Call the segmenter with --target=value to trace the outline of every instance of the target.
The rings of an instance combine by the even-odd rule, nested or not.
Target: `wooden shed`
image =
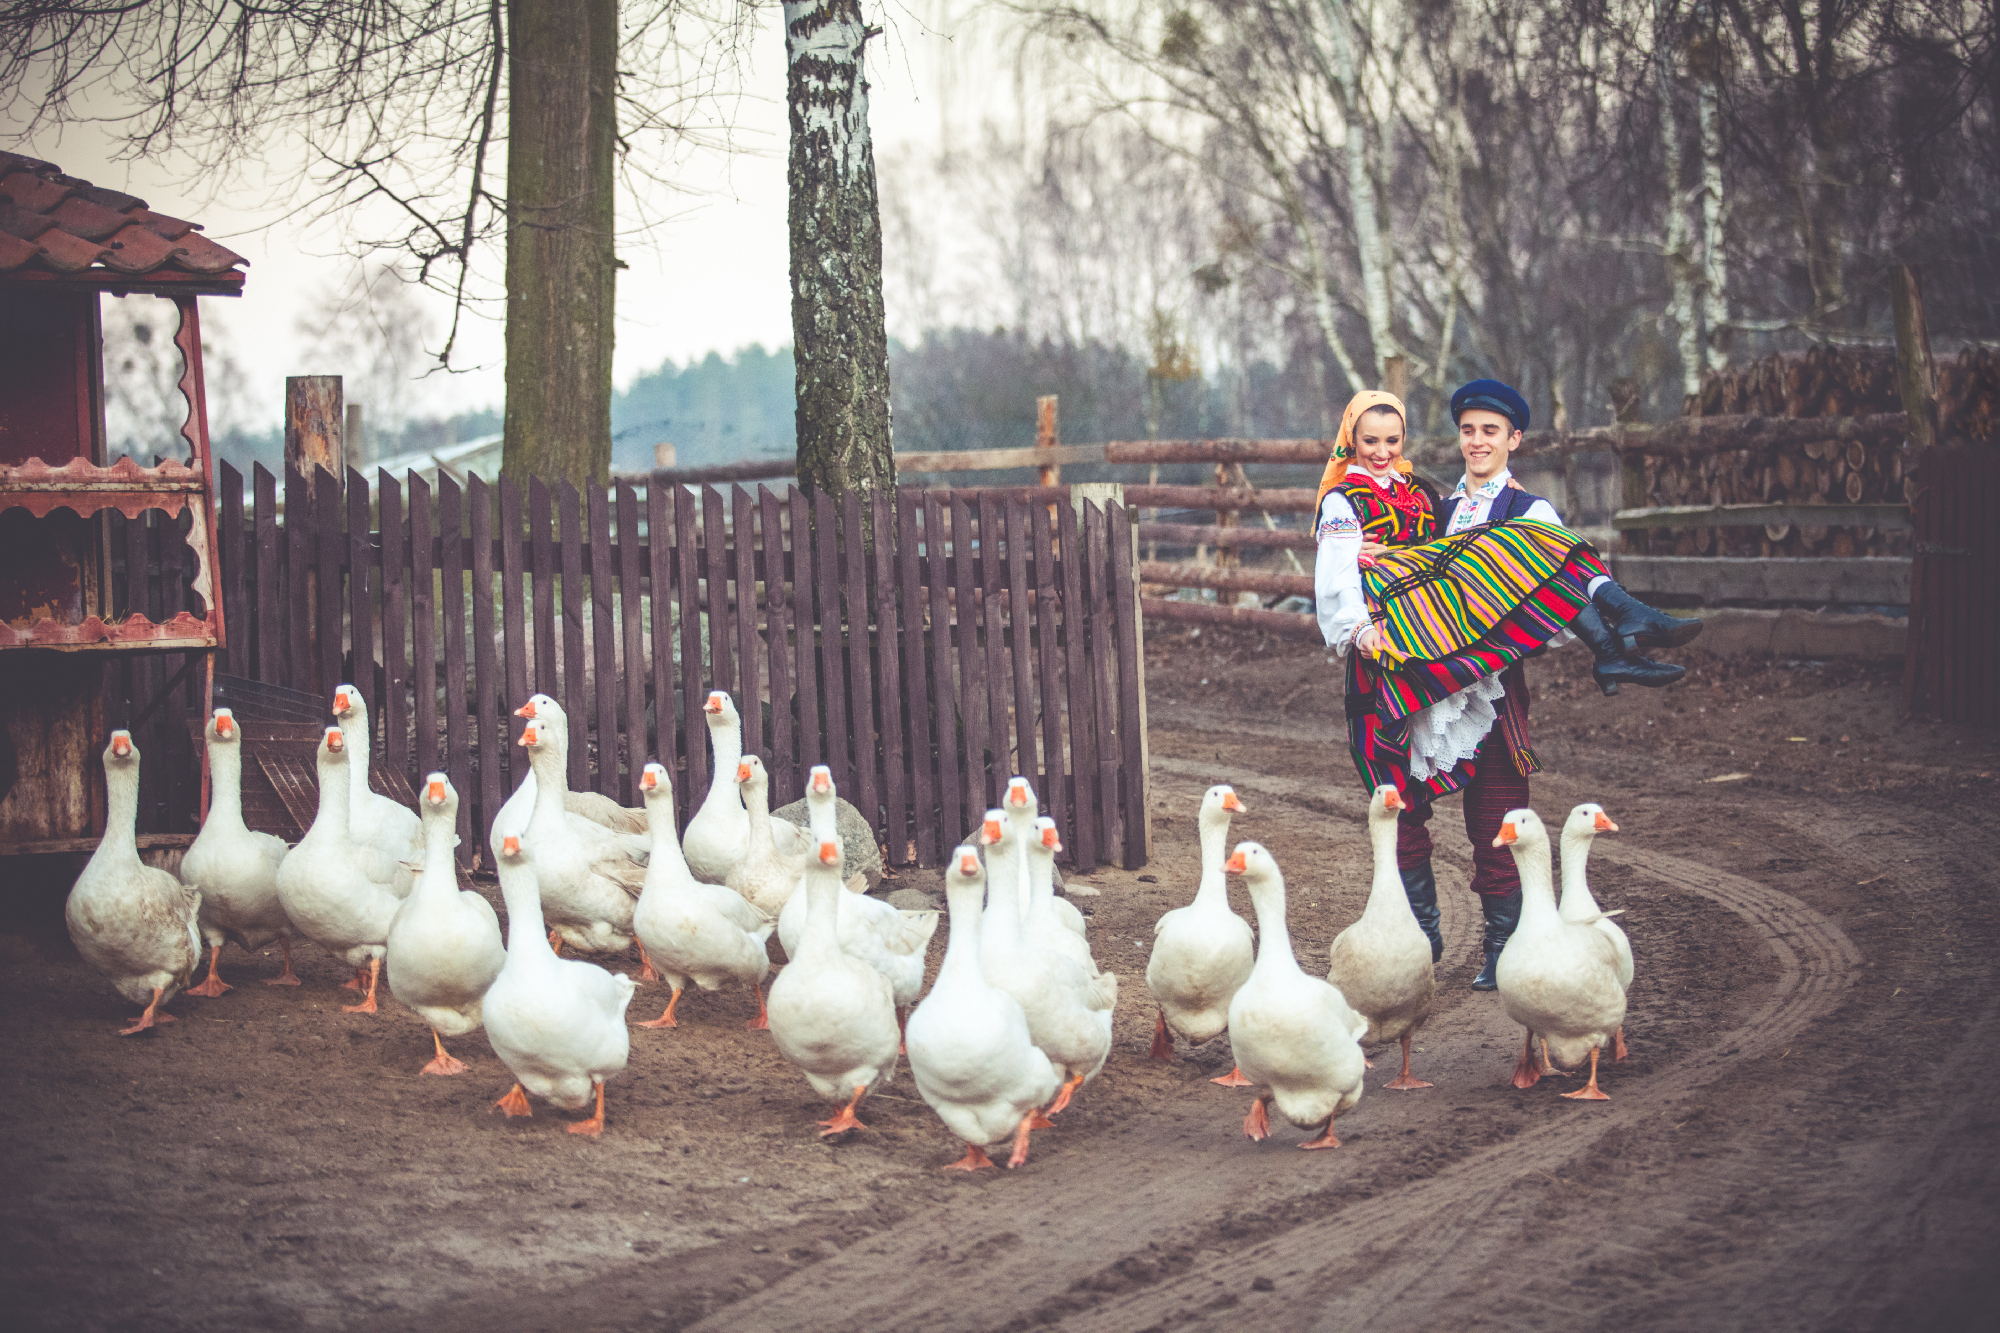
[[[104,822],[100,753],[111,726],[132,727],[143,751],[141,846],[181,846],[190,840],[201,801],[200,760],[186,731],[187,695],[205,695],[225,629],[215,585],[214,507],[197,298],[241,294],[246,260],[201,235],[198,225],[153,211],[141,199],[67,176],[51,163],[0,151],[0,854],[71,852],[94,848]],[[188,407],[177,437],[158,441],[149,460],[107,459],[101,301],[105,295],[166,297],[178,311],[179,389]]]

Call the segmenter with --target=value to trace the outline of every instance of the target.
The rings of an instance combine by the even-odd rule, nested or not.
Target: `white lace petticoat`
[[[1494,704],[1506,691],[1495,672],[1411,716],[1409,734],[1409,769],[1412,778],[1420,782],[1453,769],[1459,761],[1473,759],[1498,717]]]

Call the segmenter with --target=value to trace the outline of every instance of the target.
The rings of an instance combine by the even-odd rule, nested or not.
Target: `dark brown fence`
[[[331,473],[286,476],[282,507],[275,478],[259,466],[250,483],[223,464],[218,519],[228,643],[218,670],[320,695],[349,680],[363,693],[384,759],[411,778],[442,768],[461,792],[461,855],[478,855],[489,819],[526,771],[512,708],[534,691],[557,697],[571,718],[570,783],[636,805],[635,776],[653,758],[672,768],[682,818],[706,795],[710,758],[702,705],[709,689],[729,690],[743,715],[745,748],[767,757],[775,804],[797,798],[810,765],[828,763],[843,793],[871,817],[893,863],[937,865],[1018,772],[1030,775],[1075,867],[1144,863],[1145,847],[1141,658],[1129,527],[1122,507],[929,490],[833,500],[796,491],[618,485],[612,493],[480,481],[366,480],[350,470],[344,494]]]
[[[2000,565],[2000,528],[1990,516],[1991,497],[2000,492],[2000,450],[1990,446],[1935,446],[1917,454],[1911,515],[1914,530],[1910,617],[1904,677],[1904,710],[1959,722],[1988,725],[2000,722],[2000,586],[1993,573]]]

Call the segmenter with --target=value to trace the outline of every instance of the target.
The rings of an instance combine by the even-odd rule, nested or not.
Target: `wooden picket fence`
[[[869,815],[894,864],[940,865],[1017,773],[1028,775],[1062,832],[1069,865],[1143,864],[1146,849],[1142,663],[1130,529],[1123,507],[936,490],[869,496],[619,484],[610,492],[507,482],[398,480],[290,471],[282,484],[260,465],[248,481],[225,463],[219,472],[219,581],[228,639],[217,671],[323,695],[347,681],[363,694],[383,758],[413,780],[442,769],[461,793],[461,856],[478,856],[490,818],[526,772],[513,709],[532,692],[558,698],[571,719],[570,784],[637,805],[636,775],[649,759],[669,765],[682,820],[708,791],[710,754],[702,704],[711,688],[731,692],[743,717],[745,747],[770,765],[773,805],[796,799],[811,765],[828,763],[842,793]]]

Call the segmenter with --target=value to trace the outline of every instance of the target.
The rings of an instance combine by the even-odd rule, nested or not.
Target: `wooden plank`
[[[251,675],[251,644],[254,622],[246,594],[246,541],[242,475],[226,461],[219,464],[220,494],[218,509],[218,559],[221,566],[219,580],[211,580],[219,589],[226,635],[226,671],[242,678]]]
[[[564,480],[557,486],[556,501],[560,516],[560,620],[562,640],[560,702],[569,720],[569,745],[567,781],[572,791],[589,790],[588,769],[589,697],[587,689],[589,671],[583,621],[587,599],[582,550],[584,540],[581,496],[573,485]]]
[[[921,504],[923,525],[921,553],[913,534],[905,546],[910,562],[920,561],[921,584],[927,592],[929,628],[926,636],[912,627],[908,637],[918,641],[918,652],[928,651],[929,677],[924,676],[922,660],[908,678],[913,681],[911,727],[920,757],[936,750],[932,784],[920,790],[920,798],[934,799],[934,814],[919,827],[919,853],[924,864],[937,864],[968,826],[964,783],[958,759],[958,692],[953,683],[950,595],[942,502],[936,495],[899,497],[899,503],[908,504],[912,519]],[[912,577],[905,582],[914,595],[919,579]],[[921,682],[929,679],[930,690],[922,690]],[[931,843],[923,842],[925,832],[931,835]],[[924,854],[927,845],[935,855]]]
[[[1027,564],[1030,547],[1030,506],[1016,502],[1005,505],[1006,522],[1009,638],[1008,659],[1014,686],[1015,771],[1039,788],[1040,764],[1037,755],[1036,726],[1037,713],[1034,686],[1033,630],[1034,613],[1030,597]],[[1038,791],[1041,806],[1048,807],[1051,797]]]
[[[1121,860],[1125,826],[1124,812],[1120,800],[1119,751],[1112,721],[1117,711],[1110,593],[1112,569],[1106,511],[1121,506],[1084,501],[1086,621],[1088,625],[1091,684],[1094,701],[1091,723],[1095,731],[1098,765],[1095,773],[1100,811],[1101,857],[1107,859],[1116,851]]]
[[[1330,457],[1334,441],[1330,440],[1296,439],[1251,440],[1241,439],[1211,439],[1201,440],[1112,441],[1105,445],[1105,462],[1114,464],[1222,463],[1271,464],[1322,464]]]
[[[1314,614],[1273,611],[1260,608],[1142,597],[1139,605],[1146,618],[1165,623],[1199,625],[1229,625],[1260,630],[1283,637],[1309,642],[1322,641]]]
[[[444,767],[439,760],[437,719],[436,591],[431,536],[435,514],[430,488],[419,473],[408,473],[408,524],[410,543],[410,572],[409,587],[412,617],[411,680],[414,697],[414,732],[411,761],[406,771],[421,777]]]
[[[1185,485],[1127,485],[1123,490],[1127,505],[1152,508],[1176,508],[1277,513],[1312,513],[1316,507],[1316,488],[1278,488],[1266,489]]]
[[[526,591],[523,581],[526,568],[523,546],[523,495],[512,479],[502,477],[498,483],[502,583],[501,598],[505,669],[505,693],[501,701],[500,754],[495,757],[496,767],[504,765],[506,792],[516,790],[525,776],[525,751],[514,745],[527,722],[512,715],[531,693],[528,663],[528,633],[525,609]]]
[[[463,553],[460,543],[449,539],[444,544],[438,605],[443,627],[444,709],[446,769],[454,788],[461,793],[473,793],[467,696],[466,592]],[[437,526],[441,534],[451,538],[464,531],[463,496],[457,481],[441,473],[439,481]],[[460,843],[456,854],[460,865],[469,865],[481,846],[472,833],[472,800],[461,800],[456,827]]]
[[[745,753],[764,755],[762,644],[759,634],[755,568],[755,507],[750,493],[740,486],[731,486],[729,498],[732,509],[732,576],[734,587],[735,650]]]
[[[881,742],[881,785],[885,815],[881,825],[890,864],[903,865],[911,862],[910,749],[905,740],[902,616],[899,612],[896,511],[893,497],[886,488],[876,488],[871,499],[874,546],[872,607],[875,626],[871,651],[876,663],[878,713]],[[906,595],[915,602],[914,583]]]
[[[534,652],[534,692],[557,698],[560,688],[557,660],[557,618],[555,610],[555,576],[556,558],[553,495],[541,478],[530,478],[528,492],[532,571],[532,604]]]
[[[1100,464],[1106,461],[1106,444],[1093,444],[1013,447],[977,450],[922,451],[899,452],[895,455],[896,475],[969,471],[1008,470],[1050,465],[1075,464]]]
[[[1010,665],[1007,658],[1005,624],[1007,604],[1005,498],[982,493],[978,506],[978,570],[982,603],[983,667],[988,706],[987,805],[998,806],[1009,778],[1022,770],[1013,759],[1013,748],[1010,742]]]
[[[795,685],[798,704],[798,723],[796,757],[791,766],[793,784],[786,791],[802,791],[806,771],[823,760],[822,728],[820,720],[818,655],[814,604],[815,564],[812,554],[810,502],[804,492],[794,487],[788,494],[793,581],[790,626],[795,638]]]
[[[746,707],[733,672],[732,625],[728,592],[729,566],[727,555],[727,511],[722,494],[714,486],[701,487],[703,552],[705,571],[705,603],[708,614],[707,631],[709,664],[706,689],[724,691],[737,701],[739,715]]]
[[[1083,535],[1073,503],[1065,500],[1056,505],[1057,575],[1060,586],[1061,643],[1064,664],[1066,719],[1072,787],[1071,828],[1064,833],[1070,845],[1072,867],[1086,872],[1098,865],[1102,825],[1095,785],[1098,768],[1094,721],[1095,705],[1086,649],[1088,617],[1083,578]],[[1050,634],[1052,621],[1045,615],[1042,633]]]
[[[1892,530],[1907,530],[1911,525],[1907,504],[1729,504],[1723,505],[1671,506],[1620,509],[1612,517],[1612,528],[1622,531],[1663,528],[1773,526],[1789,524],[1826,527],[1856,527],[1871,526]]]
[[[1312,551],[1317,547],[1312,532],[1306,529],[1276,529],[1143,522],[1138,525],[1138,537],[1144,542],[1188,546],[1208,545],[1227,548],[1256,547]]]
[[[472,540],[471,585],[473,688],[475,725],[468,730],[478,750],[478,811],[471,824],[474,829],[485,829],[499,810],[505,788],[503,774],[504,727],[499,722],[501,711],[498,692],[502,685],[495,632],[494,583],[492,530],[496,497],[483,479],[474,473],[468,477],[466,502],[469,508]]]
[[[792,703],[792,653],[788,623],[788,592],[784,575],[783,524],[780,498],[767,487],[759,487],[758,504],[761,520],[760,555],[765,571],[765,607],[769,696],[771,701],[770,776],[773,791],[787,794],[802,789]]]
[[[669,488],[655,486],[648,489],[646,500],[648,530],[649,596],[652,648],[652,679],[654,729],[650,754],[673,774],[677,774],[676,757],[672,637],[674,618],[672,519]],[[684,799],[676,786],[677,807]]]
[[[1699,598],[1704,604],[1715,605],[1730,601],[1778,601],[1909,606],[1913,563],[1908,557],[1806,557],[1802,558],[1670,557],[1615,555],[1609,559],[1615,579],[1637,597],[1668,595]]]
[[[854,783],[859,798],[852,798],[880,839],[883,824],[877,749],[882,732],[875,705],[873,654],[870,633],[870,607],[867,584],[870,562],[859,490],[851,486],[842,496],[840,521],[843,556],[845,670],[848,681],[848,711]]]
[[[409,543],[405,540],[401,487],[388,472],[379,469],[376,488],[382,569],[384,696],[383,719],[385,763],[408,780],[411,770],[408,645],[409,625],[408,578]]]
[[[642,584],[645,563],[640,530],[640,508],[635,488],[627,482],[617,487],[617,524],[620,627],[623,666],[618,675],[623,688],[625,722],[622,730],[628,759],[618,788],[618,799],[626,806],[638,806],[642,800],[636,781],[646,762],[647,737],[644,719],[646,681]]]
[[[850,748],[853,736],[849,721],[846,662],[842,626],[840,564],[838,536],[839,518],[831,497],[820,490],[812,496],[813,518],[814,581],[822,691],[821,699],[825,720],[824,761],[831,768],[836,785],[853,801],[853,768]]]
[[[683,703],[683,735],[685,750],[685,772],[678,791],[683,816],[690,817],[706,793],[710,755],[704,708],[706,695],[701,648],[701,620],[696,542],[697,538],[696,499],[685,487],[674,488],[677,587],[676,596],[680,634],[680,674]]]
[[[371,754],[379,750],[378,736],[382,720],[374,651],[375,592],[380,583],[374,572],[375,552],[369,488],[365,478],[355,469],[349,469],[346,488],[348,589],[347,615],[351,649],[353,683],[360,693],[370,721]]]
[[[318,530],[314,554],[317,579],[317,624],[319,693],[327,696],[344,681],[342,567],[345,543],[342,527],[343,508],[340,478],[321,467],[312,473],[316,494],[311,518]]]
[[[1121,757],[1121,782],[1123,799],[1124,849],[1123,869],[1135,869],[1145,864],[1148,853],[1146,795],[1147,785],[1142,650],[1130,528],[1124,506],[1112,505],[1106,528],[1111,566],[1110,601],[1116,624],[1119,689],[1118,723]]]
[[[1053,533],[1047,506],[1029,506],[1031,544],[1034,555],[1035,591],[1031,619],[1032,639],[1037,651],[1039,705],[1042,728],[1043,807],[1056,822],[1072,865],[1075,857],[1075,816],[1071,808],[1073,799],[1064,782],[1066,767],[1062,725],[1061,661],[1058,648],[1060,608],[1057,592]]]
[[[960,769],[968,783],[963,791],[964,832],[976,829],[985,811],[996,803],[986,760],[986,733],[988,722],[985,662],[978,639],[980,610],[976,591],[978,582],[974,527],[970,509],[964,497],[955,493],[950,499],[949,538],[955,578],[954,586],[959,689],[956,694],[964,744]]]
[[[255,540],[258,575],[256,589],[256,679],[277,684],[283,679],[285,633],[284,569],[277,520],[276,477],[260,463],[253,468],[253,487],[255,506]]]
[[[1138,567],[1138,576],[1142,584],[1172,587],[1212,588],[1221,591],[1248,591],[1277,596],[1313,596],[1315,589],[1313,575],[1281,573],[1275,570],[1239,567],[1224,569],[1209,565],[1152,561],[1142,561]]]
[[[652,488],[671,489],[677,487],[748,481],[778,480],[794,477],[796,469],[795,457],[788,456],[783,458],[749,461],[705,467],[658,469],[645,473],[629,474],[631,479]]]
[[[594,685],[597,774],[592,788],[601,794],[620,798],[617,710],[618,706],[617,633],[609,500],[604,486],[587,487],[587,519],[590,542],[589,586]],[[581,729],[574,721],[572,748],[580,741]]]
[[[311,651],[314,636],[312,588],[313,527],[309,518],[312,508],[307,492],[310,480],[295,468],[287,467],[285,482],[285,530],[288,572],[287,662],[283,685],[308,693],[322,693]]]

